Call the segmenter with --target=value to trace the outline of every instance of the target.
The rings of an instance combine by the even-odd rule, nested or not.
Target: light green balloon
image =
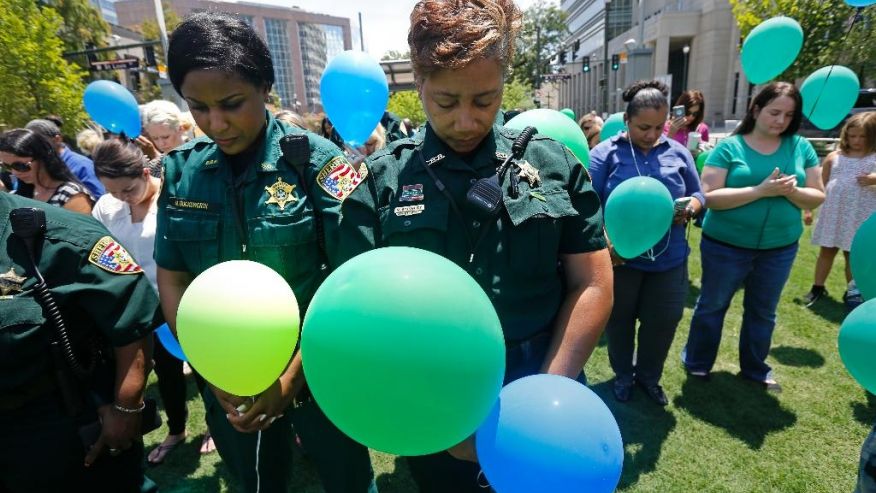
[[[605,121],[600,134],[600,141],[605,141],[615,136],[620,132],[626,130],[626,124],[624,120],[624,112],[619,112],[611,115]]]
[[[561,113],[567,116],[574,121],[576,121],[576,116],[574,112],[571,108],[564,108],[560,110]]]
[[[667,233],[672,221],[674,210],[672,197],[666,186],[654,178],[641,176],[625,180],[612,191],[606,202],[604,215],[606,231],[614,249],[622,257],[628,259],[637,257],[651,248]]]
[[[850,250],[850,267],[856,283],[863,297],[868,300],[876,298],[876,256],[873,255],[876,251],[876,213],[874,213],[858,228],[853,239]],[[876,330],[876,324],[873,329]]]
[[[190,363],[206,380],[222,390],[238,396],[254,396],[266,390],[282,373],[290,360],[297,342],[300,322],[298,305],[294,293],[283,278],[269,267],[250,261],[237,260],[220,263],[206,270],[194,279],[183,295],[177,311],[177,331],[180,343]]]
[[[847,115],[854,105],[858,97],[860,86],[857,75],[851,70],[843,66],[835,65],[820,68],[808,76],[800,87],[800,91],[803,101],[803,115],[809,119],[815,126],[823,130],[831,129],[837,126]]]
[[[329,276],[316,293],[305,316],[301,351],[307,382],[320,408],[339,429],[355,440],[373,449],[399,455],[422,455],[445,450],[471,435],[484,420],[495,403],[502,385],[505,368],[505,346],[499,319],[486,293],[465,271],[449,260],[428,251],[404,247],[390,247],[366,252],[343,264]]]
[[[741,65],[750,83],[759,84],[764,83],[779,75],[792,65],[801,50],[804,39],[803,31],[799,23],[790,17],[778,16],[762,22],[752,30],[744,40],[741,55]]]
[[[842,323],[838,336],[838,350],[844,365],[859,384],[871,393],[876,393],[876,360],[874,356],[876,352],[876,313],[876,299],[871,299],[853,310]]]
[[[522,130],[528,126],[536,127],[538,134],[544,135],[565,144],[575,156],[585,167],[589,167],[589,145],[583,132],[574,120],[560,112],[549,109],[535,109],[521,113],[507,122],[505,126],[513,129]]]

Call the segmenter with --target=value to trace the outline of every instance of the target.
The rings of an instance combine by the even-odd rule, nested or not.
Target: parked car
[[[800,135],[809,138],[838,138],[841,129],[847,119],[855,114],[863,112],[876,111],[876,88],[868,88],[866,89],[861,89],[854,106],[849,113],[835,128],[827,130],[822,130],[814,126],[804,115],[799,132]]]

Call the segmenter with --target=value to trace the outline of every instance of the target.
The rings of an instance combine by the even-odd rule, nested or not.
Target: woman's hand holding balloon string
[[[247,433],[267,429],[277,418],[282,416],[285,411],[292,403],[295,397],[304,385],[304,375],[300,356],[297,353],[282,375],[266,390],[260,394],[243,410],[229,413],[228,419],[232,426],[239,431]]]
[[[755,187],[762,198],[764,197],[786,196],[792,193],[796,187],[796,177],[792,175],[782,176],[778,168],[775,168],[773,172],[758,185]]]

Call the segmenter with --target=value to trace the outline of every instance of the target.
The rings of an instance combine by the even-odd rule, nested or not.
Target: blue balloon
[[[83,100],[85,110],[94,121],[110,132],[118,134],[124,132],[127,137],[134,138],[141,134],[141,121],[138,103],[132,93],[116,82],[105,80],[98,80],[89,84],[84,91]]]
[[[864,7],[876,4],[876,0],[845,0],[845,3],[853,7]]]
[[[620,431],[612,414],[599,397],[587,387],[569,378],[553,375],[541,374],[523,378],[508,385],[500,391],[499,400],[476,433],[476,446],[479,462],[491,486],[499,493],[517,493],[542,491],[556,493],[571,492],[606,493],[615,491],[622,471],[624,452]]]
[[[167,323],[165,323],[159,327],[156,331],[159,340],[166,350],[174,357],[182,361],[188,361],[178,341],[171,331]]]
[[[369,138],[384,114],[389,97],[389,92],[385,74],[379,63],[369,55],[358,51],[344,51],[329,62],[324,70],[320,83],[320,94],[325,112],[342,138],[351,145],[362,145]]]

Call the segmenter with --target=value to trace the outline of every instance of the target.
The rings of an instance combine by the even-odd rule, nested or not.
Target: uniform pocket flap
[[[543,190],[536,189],[532,190],[522,190],[518,198],[504,197],[504,204],[514,226],[518,226],[531,218],[546,217],[557,219],[563,217],[575,216],[579,214],[572,205],[570,197],[567,191],[563,189]]]
[[[167,239],[171,241],[195,241],[216,240],[218,231],[218,218],[206,216],[193,216],[178,214],[169,214],[166,235]]]
[[[299,214],[294,216],[285,216],[253,218],[248,221],[249,233],[249,242],[251,246],[256,247],[284,246],[311,243],[316,241],[316,231],[313,216]]]
[[[17,326],[28,326],[33,328],[37,328],[43,325],[45,320],[41,306],[34,300],[24,297],[14,297],[10,299],[0,299],[0,308],[3,312],[2,320],[0,320],[0,329],[4,329]]]

